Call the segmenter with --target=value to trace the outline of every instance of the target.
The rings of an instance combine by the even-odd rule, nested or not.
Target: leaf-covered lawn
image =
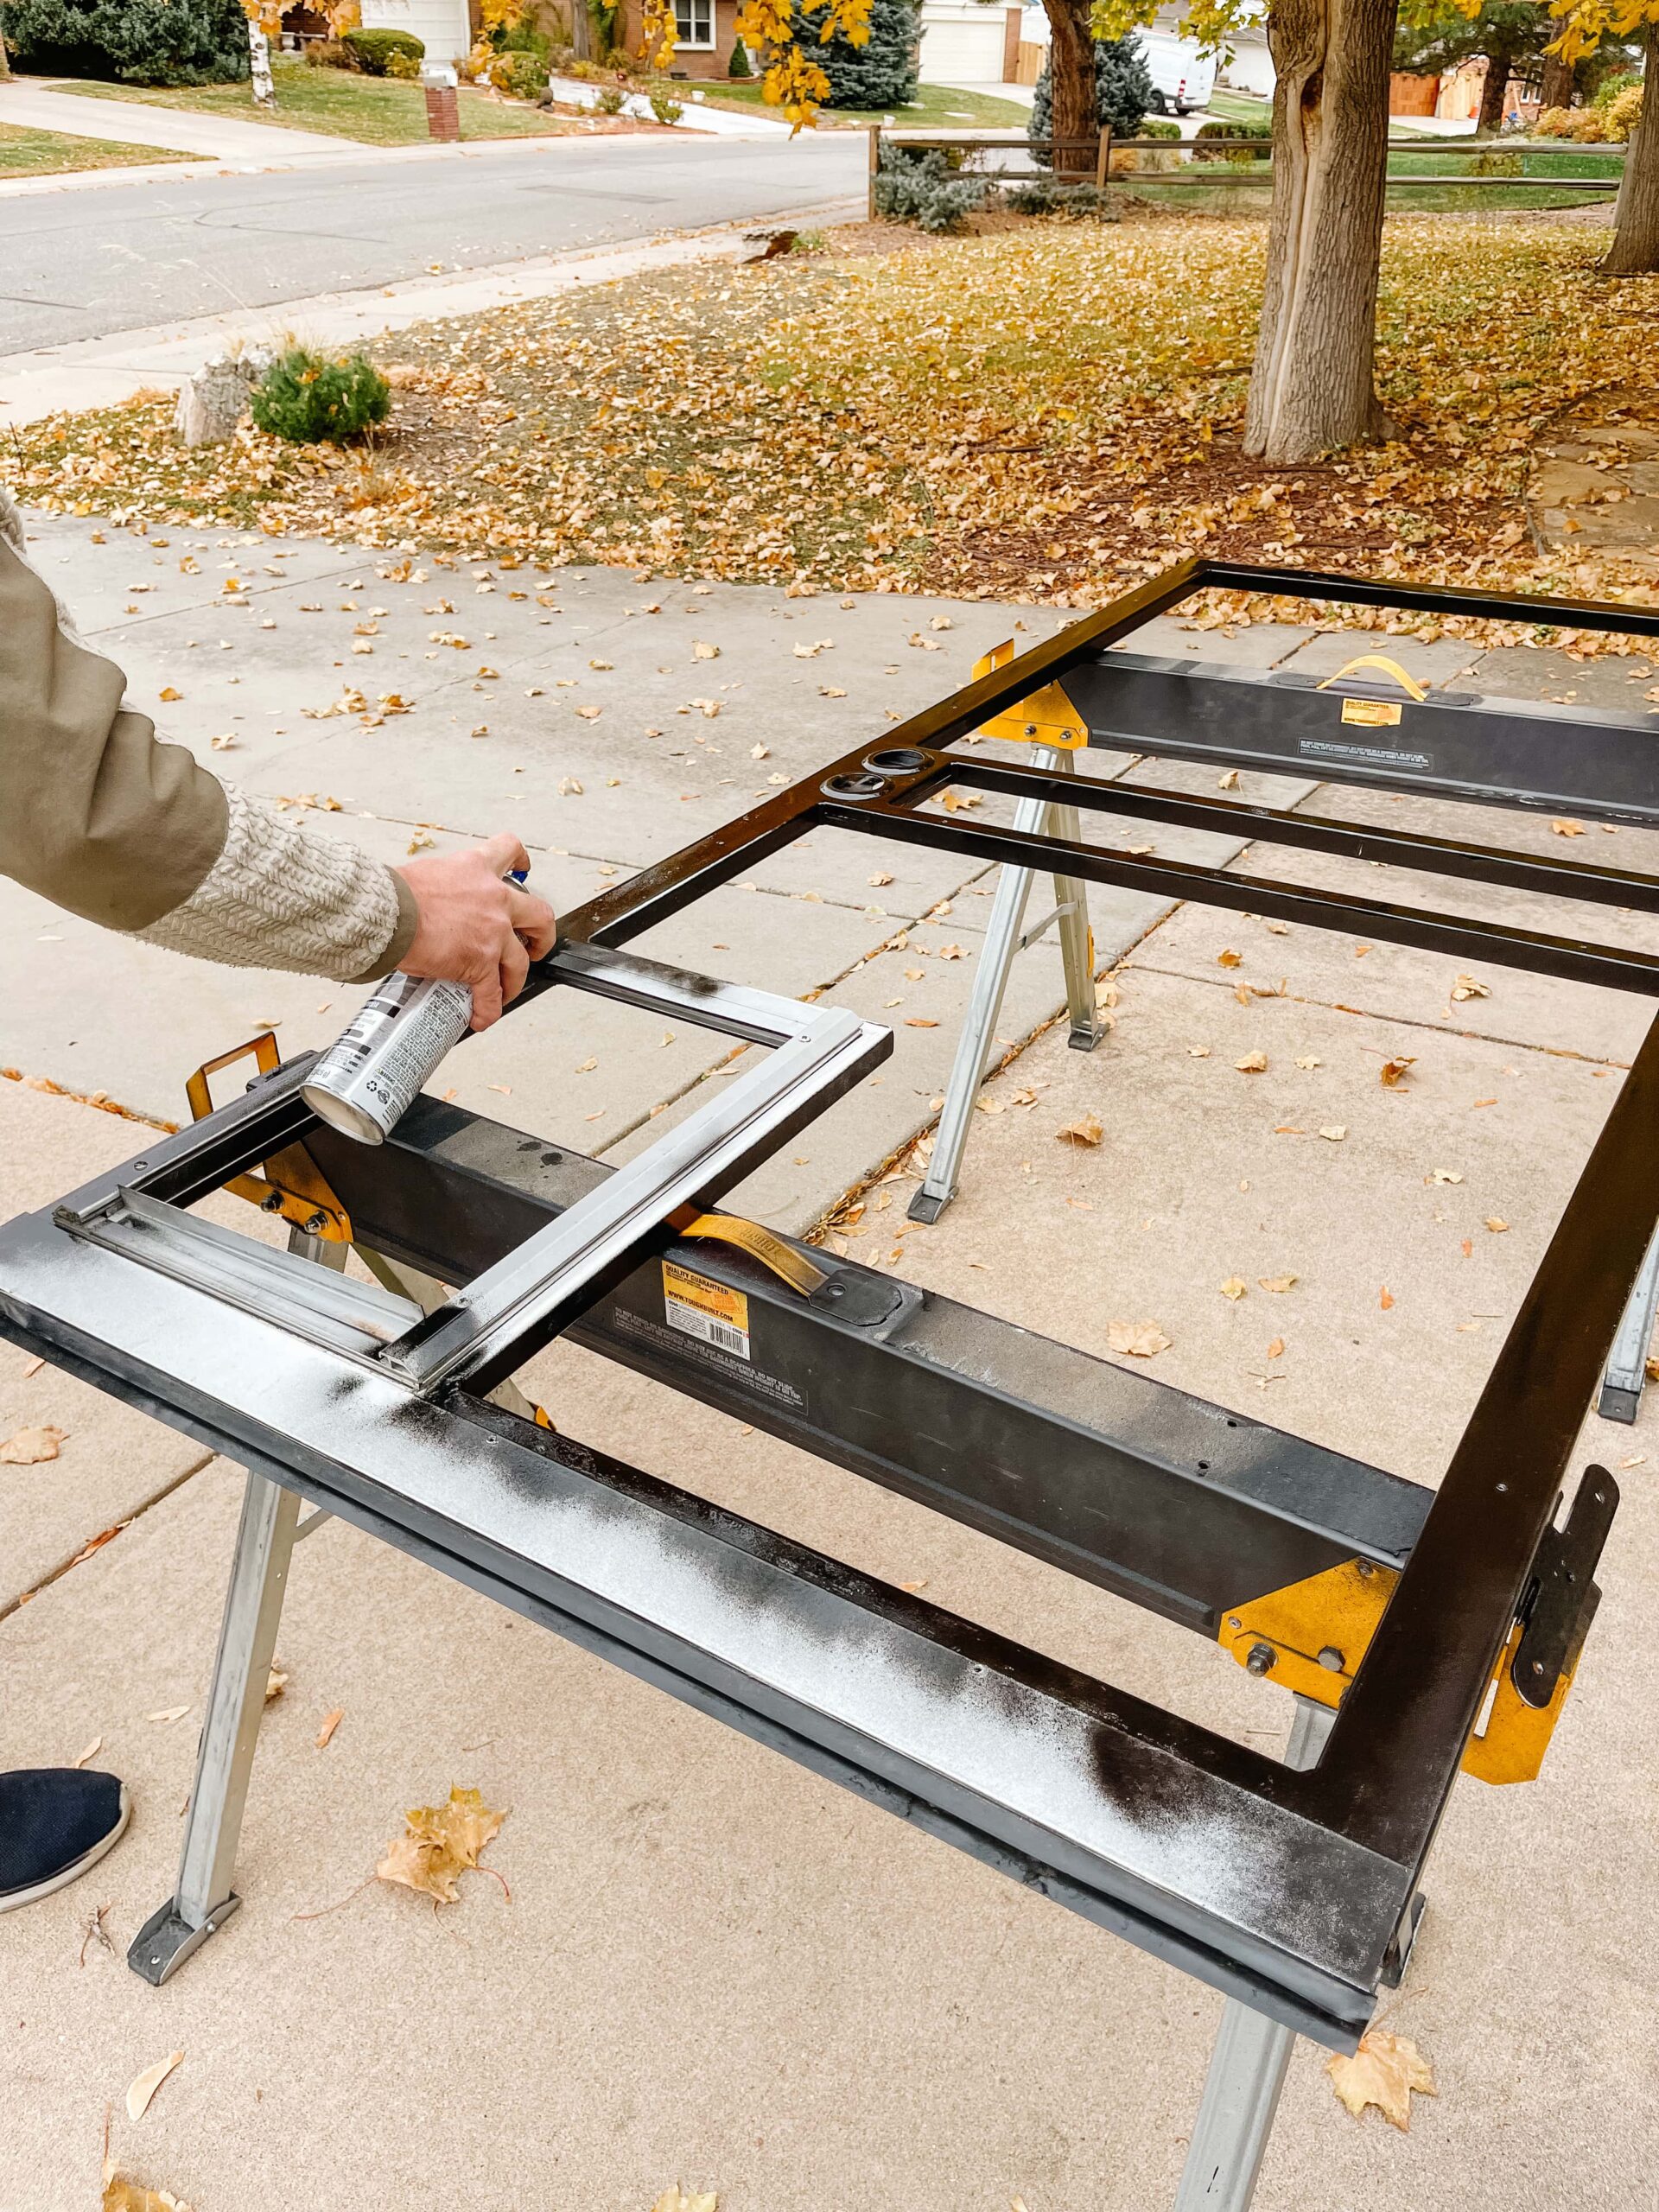
[[[378,146],[425,143],[429,137],[423,90],[417,84],[296,63],[272,63],[277,104],[273,110],[257,105],[249,82],[168,88],[67,79],[54,88],[82,96],[166,107],[339,137]],[[558,118],[524,103],[505,100],[490,92],[462,87],[458,95],[462,139],[567,134],[579,127],[572,118]]]
[[[1266,234],[1260,223],[1166,218],[1104,228],[1033,226],[910,251],[802,257],[639,278],[397,334],[380,348],[397,390],[391,431],[372,453],[285,448],[245,429],[234,447],[185,452],[173,440],[170,398],[41,424],[17,433],[16,488],[48,507],[323,533],[360,543],[558,562],[595,561],[734,580],[797,577],[824,586],[1031,594],[1088,603],[1192,550],[1452,582],[1649,592],[1643,574],[1535,556],[1519,500],[1538,426],[1580,394],[1612,385],[1650,385],[1659,365],[1659,279],[1601,281],[1593,271],[1602,235],[1565,222],[1398,220],[1385,232],[1377,373],[1396,441],[1308,467],[1268,468],[1239,450]]]
[[[42,175],[82,170],[189,159],[189,156],[145,146],[73,137],[48,130],[0,124],[0,178]]]

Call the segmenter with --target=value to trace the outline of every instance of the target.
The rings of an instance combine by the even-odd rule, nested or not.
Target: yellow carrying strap
[[[1393,658],[1379,652],[1368,652],[1357,656],[1315,688],[1322,691],[1357,671],[1368,668],[1376,670],[1398,683],[1414,702],[1421,703],[1427,697],[1427,689],[1414,679]]]
[[[681,1236],[722,1241],[747,1252],[803,1296],[810,1296],[828,1280],[828,1273],[763,1226],[744,1218],[720,1214],[699,1213],[688,1205],[670,1217],[671,1224]]]

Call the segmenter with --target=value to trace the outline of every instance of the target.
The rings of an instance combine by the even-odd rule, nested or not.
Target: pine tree
[[[1098,128],[1109,129],[1116,137],[1133,137],[1153,105],[1154,89],[1137,40],[1133,35],[1122,40],[1095,42],[1096,111]],[[1046,61],[1034,88],[1028,137],[1033,144],[1049,141],[1052,135],[1052,106],[1050,65]]]
[[[830,86],[826,106],[880,111],[904,105],[913,100],[918,88],[920,29],[919,0],[872,0],[869,41],[856,48],[838,35],[826,43],[819,43],[825,10],[798,10],[798,36],[801,52],[823,69]]]
[[[32,73],[123,80],[159,86],[245,80],[250,68],[247,21],[239,0],[5,0],[3,12],[5,37],[17,63]]]

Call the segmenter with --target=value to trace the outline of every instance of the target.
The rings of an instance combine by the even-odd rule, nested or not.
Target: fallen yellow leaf
[[[1287,1292],[1300,1278],[1294,1273],[1274,1278],[1257,1278],[1262,1288],[1270,1293],[1281,1294]]]
[[[164,2080],[182,2061],[184,2054],[181,2050],[175,2050],[141,2072],[128,2087],[125,2101],[130,2120],[136,2121],[142,2118]]]
[[[1325,2066],[1338,2098],[1356,2118],[1362,2116],[1368,2105],[1375,2105],[1400,2132],[1408,2132],[1411,2092],[1431,2095],[1437,2094],[1432,2068],[1413,2042],[1385,2030],[1374,2029],[1364,2034],[1355,2054],[1332,2054]]]
[[[1221,1294],[1230,1300],[1236,1301],[1242,1300],[1247,1294],[1248,1287],[1243,1279],[1235,1276],[1228,1279],[1220,1286]]]
[[[1061,1127],[1057,1132],[1057,1140],[1084,1147],[1097,1147],[1103,1138],[1103,1128],[1097,1117],[1090,1113],[1084,1113]]]
[[[315,1738],[315,1747],[320,1750],[327,1747],[345,1715],[345,1708],[336,1707],[330,1709],[325,1713]]]
[[[1225,949],[1217,956],[1217,963],[1229,969],[1233,969],[1242,965],[1243,957],[1239,952],[1231,949]]]
[[[1576,837],[1585,834],[1584,826],[1580,822],[1568,818],[1554,818],[1551,823],[1551,829],[1555,834],[1567,837]]]
[[[1491,1217],[1486,1218],[1484,1225],[1491,1233],[1503,1233],[1508,1230],[1510,1224],[1501,1217]]]
[[[1239,1071],[1250,1073],[1265,1071],[1268,1065],[1266,1053],[1255,1050],[1234,1061],[1234,1067]]]
[[[378,1878],[432,1897],[438,1904],[459,1901],[455,1876],[477,1866],[480,1852],[501,1827],[506,1814],[486,1808],[478,1790],[453,1788],[445,1805],[411,1808],[405,1814],[406,1833],[390,1842],[374,1872]]]
[[[1171,1341],[1155,1322],[1132,1322],[1119,1319],[1108,1324],[1107,1338],[1109,1348],[1115,1352],[1138,1357],[1151,1357],[1170,1347]]]
[[[1275,1337],[1267,1348],[1266,1357],[1270,1361],[1276,1359],[1282,1356],[1286,1348],[1284,1338]]]
[[[1459,1001],[1490,996],[1490,986],[1466,974],[1459,973],[1456,976],[1449,995],[1454,1001]]]
[[[1380,1071],[1380,1082],[1384,1088],[1397,1088],[1403,1083],[1410,1068],[1414,1065],[1414,1056],[1403,1056],[1385,1061]]]
[[[718,2212],[718,2198],[715,2193],[687,2193],[678,2184],[662,2193],[652,2209],[652,2212]]]
[[[29,1465],[57,1459],[60,1443],[67,1440],[67,1433],[51,1424],[20,1429],[0,1446],[0,1465]]]
[[[99,2212],[189,2212],[189,2209],[167,2190],[153,2190],[116,2173],[110,2173],[105,2181]]]

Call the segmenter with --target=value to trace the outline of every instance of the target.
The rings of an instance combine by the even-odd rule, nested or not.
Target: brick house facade
[[[669,67],[669,74],[695,81],[725,79],[728,75],[730,58],[736,38],[735,23],[740,0],[676,0],[677,47]],[[641,15],[639,0],[625,0],[625,44],[630,54],[638,53],[642,41]],[[751,67],[758,75],[759,61],[751,51]]]

